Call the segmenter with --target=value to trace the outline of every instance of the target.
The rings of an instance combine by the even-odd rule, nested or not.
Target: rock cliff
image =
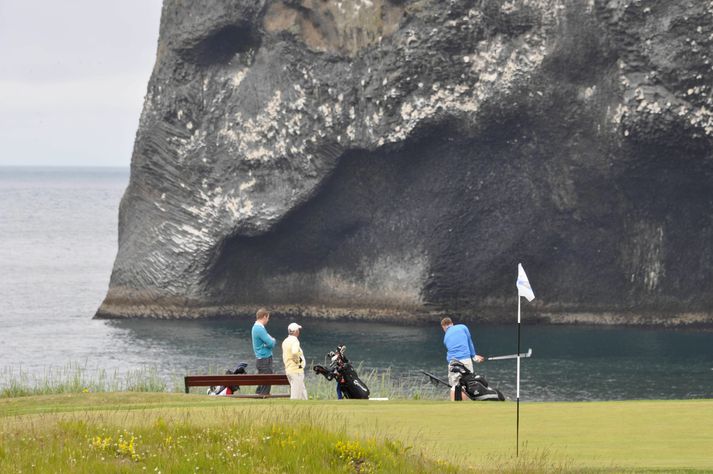
[[[132,158],[130,182],[120,207],[119,248],[108,293],[97,317],[200,317],[252,313],[258,304],[285,313],[413,320],[444,312],[494,319],[513,312],[517,262],[523,262],[537,295],[533,308],[543,317],[627,322],[648,315],[660,322],[711,320],[713,305],[713,2],[706,0],[285,0],[263,1],[209,0],[198,2],[164,1],[155,69],[149,83]]]

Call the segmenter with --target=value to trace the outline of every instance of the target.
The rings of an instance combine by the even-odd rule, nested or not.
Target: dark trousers
[[[256,367],[259,374],[273,374],[273,359],[271,355],[271,357],[260,359],[256,359]],[[271,385],[259,385],[256,390],[256,394],[263,395],[269,395],[271,390]]]

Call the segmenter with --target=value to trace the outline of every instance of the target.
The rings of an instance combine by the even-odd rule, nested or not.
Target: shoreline
[[[425,312],[423,308],[396,309],[392,308],[365,308],[301,305],[267,305],[268,310],[275,316],[312,320],[355,321],[381,323],[397,323],[409,325],[425,325],[437,322],[446,315],[452,316],[463,322],[483,324],[508,324],[513,322],[516,313],[510,309],[494,308],[471,312],[434,310]],[[713,314],[702,312],[654,313],[638,313],[631,311],[582,311],[576,312],[527,310],[523,315],[523,325],[582,325],[624,327],[641,327],[683,329],[713,329]],[[116,320],[127,319],[211,320],[239,318],[253,318],[255,309],[260,305],[227,305],[205,306],[183,305],[128,305],[103,303],[92,319]],[[512,313],[512,318],[501,317],[507,313]]]

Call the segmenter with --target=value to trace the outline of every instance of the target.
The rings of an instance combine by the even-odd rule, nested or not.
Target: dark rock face
[[[543,315],[586,313],[597,315],[656,314],[661,322],[686,317],[707,320],[713,310],[713,2],[674,0],[511,0],[387,0],[165,1],[156,64],[149,86],[133,153],[131,180],[120,209],[119,249],[108,294],[97,316],[196,317],[252,313],[257,305],[309,315],[411,319],[445,311],[487,317],[513,313],[517,262],[523,262],[536,291],[536,309]]]

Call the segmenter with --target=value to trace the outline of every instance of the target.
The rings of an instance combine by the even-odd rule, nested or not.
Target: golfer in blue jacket
[[[455,400],[455,388],[460,379],[461,374],[457,372],[451,372],[451,362],[456,360],[461,362],[474,373],[473,360],[479,363],[484,362],[484,357],[477,354],[470,332],[466,326],[462,324],[454,325],[450,317],[444,317],[441,322],[441,327],[445,333],[443,341],[447,351],[448,373],[449,383],[451,386],[451,390],[450,394],[451,400]]]

